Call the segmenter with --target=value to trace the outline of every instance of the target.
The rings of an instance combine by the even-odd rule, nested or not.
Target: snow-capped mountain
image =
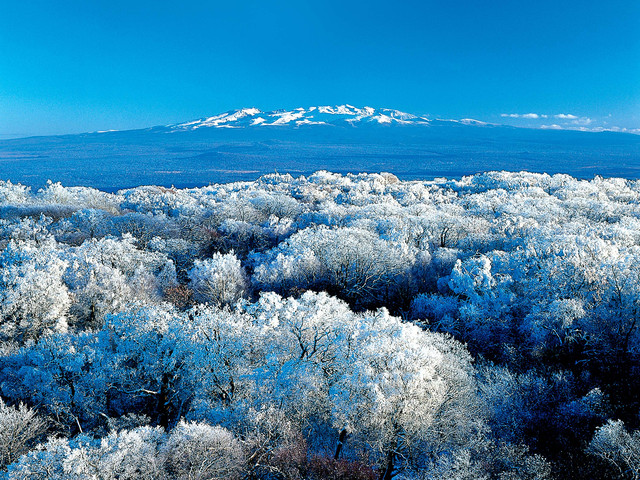
[[[390,172],[403,179],[422,179],[440,176],[461,176],[489,170],[524,170],[552,173],[560,172],[587,178],[594,175],[640,178],[640,136],[608,132],[597,133],[559,130],[528,129],[486,123],[469,118],[446,120],[415,115],[391,109],[340,105],[265,111],[254,108],[245,108],[182,123],[123,131],[109,131],[72,135],[0,140],[0,180],[9,180],[38,188],[49,179],[68,185],[79,185],[110,189],[148,184],[186,186],[200,186],[215,182],[250,180],[272,172],[307,175],[319,170],[341,172]]]
[[[428,125],[431,121],[423,116],[418,116],[392,109],[365,107],[361,108],[346,104],[337,106],[315,106],[290,110],[279,110],[264,112],[256,108],[246,108],[227,112],[217,115],[188,122],[167,126],[174,131],[196,130],[204,127],[225,128],[260,127],[277,126],[328,125],[348,125],[357,126],[363,124],[373,124]]]

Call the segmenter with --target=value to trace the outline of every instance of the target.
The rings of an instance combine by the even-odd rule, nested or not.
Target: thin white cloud
[[[502,113],[500,116],[504,118],[533,120],[536,122],[513,122],[513,124],[528,126],[531,128],[537,128],[549,130],[574,130],[594,132],[602,132],[604,131],[640,134],[640,128],[631,128],[619,127],[611,124],[605,120],[611,118],[611,113],[607,117],[594,119],[589,117],[568,113],[547,114],[533,113]],[[553,119],[557,121],[555,122],[543,123],[543,119]]]
[[[581,128],[591,131],[597,131],[616,132],[627,133],[640,134],[640,128],[633,129],[629,129],[625,127],[613,126],[609,127],[597,127],[586,129],[588,128],[583,127]]]
[[[515,113],[503,113],[500,117],[507,118],[532,119],[540,119],[553,118],[561,120],[568,120],[573,121],[580,122],[580,124],[588,124],[592,120],[587,117],[580,117],[574,114],[566,113],[552,114],[554,115],[535,113],[527,113],[523,114]]]
[[[573,121],[572,123],[561,125],[556,124],[546,125],[542,125],[538,128],[549,130],[570,130],[588,132],[610,132],[629,133],[633,134],[640,135],[640,128],[630,129],[625,127],[613,126],[606,127],[602,126],[587,127],[587,126],[575,126]]]
[[[522,114],[512,113],[508,114],[504,113],[500,117],[531,119],[547,118],[547,115],[543,114],[531,113]]]
[[[572,123],[576,125],[580,125],[584,126],[589,125],[594,122],[593,121],[591,118],[585,117],[580,117],[573,120]]]

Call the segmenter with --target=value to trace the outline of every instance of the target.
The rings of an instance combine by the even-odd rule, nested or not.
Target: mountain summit
[[[305,125],[350,125],[355,126],[368,123],[380,124],[429,125],[430,120],[423,116],[418,116],[392,109],[366,107],[360,108],[347,104],[336,106],[315,106],[290,110],[279,110],[264,112],[256,108],[247,108],[229,111],[218,115],[188,122],[167,126],[174,131],[196,130],[204,127],[225,128],[232,128],[278,126],[292,126],[297,127]]]
[[[390,172],[402,179],[421,179],[467,175],[490,170],[525,170],[550,173],[568,173],[576,177],[588,178],[594,175],[640,178],[640,136],[608,132],[595,133],[564,130],[529,129],[486,123],[471,119],[446,120],[415,115],[388,108],[357,107],[347,104],[268,111],[245,108],[186,122],[134,130],[101,132],[49,137],[35,137],[0,141],[0,180],[7,179],[37,188],[45,185],[48,179],[68,185],[84,185],[110,190],[148,184],[185,187],[243,180],[255,180],[258,176],[275,172],[308,175],[318,170],[328,170],[340,173],[359,172]]]

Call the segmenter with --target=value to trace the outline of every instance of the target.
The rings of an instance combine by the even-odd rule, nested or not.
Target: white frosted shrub
[[[592,454],[598,456],[614,465],[621,474],[627,478],[640,479],[640,431],[637,431],[629,433],[626,429],[622,420],[610,420],[605,424],[597,429],[588,447],[587,451]]]
[[[197,423],[187,423],[181,422],[173,431],[164,448],[166,456],[167,468],[170,478],[196,480],[231,480],[241,477],[243,462],[243,452],[239,441],[227,430],[221,427]]]
[[[10,464],[23,454],[27,452],[31,443],[45,431],[46,427],[46,422],[38,416],[34,410],[28,408],[21,403],[17,408],[6,405],[0,397],[0,470]]]
[[[238,258],[232,252],[228,254],[215,253],[212,258],[194,262],[194,266],[189,272],[189,276],[196,300],[205,303],[210,303],[219,306],[233,304],[243,297],[248,288],[248,282],[246,274]]]

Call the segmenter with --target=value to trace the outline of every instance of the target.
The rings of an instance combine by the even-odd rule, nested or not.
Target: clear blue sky
[[[640,128],[640,4],[637,0],[523,1],[508,0],[406,1],[351,0],[285,1],[202,1],[0,0],[0,136],[62,133],[133,128],[183,121],[252,105],[263,110],[341,103],[387,107],[444,118],[474,117],[481,120],[516,124]],[[576,116],[562,119],[559,114]]]

